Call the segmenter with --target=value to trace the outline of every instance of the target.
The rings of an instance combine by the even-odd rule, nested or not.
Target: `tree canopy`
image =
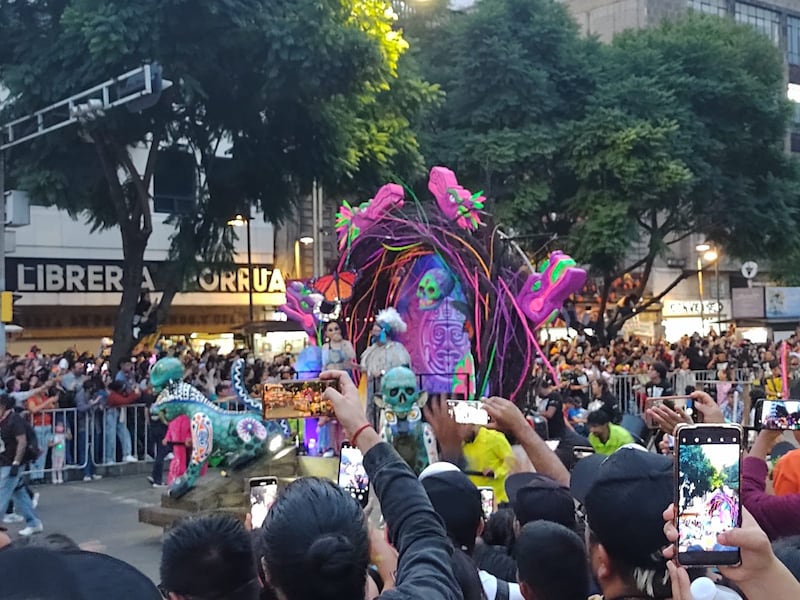
[[[691,273],[677,270],[673,283],[644,299],[643,290],[658,258],[669,257],[673,245],[692,234],[702,234],[729,256],[749,259],[778,257],[800,242],[797,235],[787,244],[787,235],[800,225],[800,174],[796,160],[784,151],[792,107],[786,96],[782,56],[770,40],[753,29],[729,19],[691,14],[651,29],[625,31],[607,45],[579,37],[577,27],[561,4],[552,0],[481,0],[472,12],[445,20],[422,54],[426,57],[425,76],[441,85],[448,98],[422,136],[424,151],[433,162],[449,163],[474,187],[483,187],[499,204],[499,212],[531,251],[552,237],[600,280],[603,310],[615,279],[634,269],[642,273],[637,311],[656,301]],[[600,323],[600,334],[614,335],[623,322]]]
[[[96,228],[120,227],[125,258],[124,292],[115,330],[115,348],[126,353],[130,346],[130,323],[141,282],[141,262],[152,228],[150,189],[160,150],[174,149],[192,154],[197,161],[198,203],[195,209],[168,217],[176,225],[172,256],[182,272],[197,266],[197,258],[220,260],[230,257],[233,234],[224,224],[235,212],[263,211],[266,218],[278,222],[289,214],[295,201],[309,191],[314,180],[333,193],[374,188],[375,181],[394,175],[408,179],[422,171],[422,159],[409,121],[422,106],[436,98],[436,90],[418,78],[402,58],[408,44],[394,28],[390,6],[382,0],[199,0],[192,2],[173,0],[62,0],[46,2],[0,1],[0,79],[11,94],[2,120],[35,110],[116,76],[147,61],[159,61],[166,77],[176,83],[154,108],[137,113],[115,108],[90,125],[64,129],[16,149],[11,155],[11,181],[38,201],[57,206],[86,219]],[[149,148],[147,165],[140,169],[132,162],[131,148]]]

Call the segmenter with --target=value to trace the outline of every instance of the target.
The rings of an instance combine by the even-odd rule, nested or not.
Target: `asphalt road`
[[[162,529],[138,522],[138,508],[145,506],[159,504],[162,490],[152,488],[143,475],[107,478],[94,482],[76,482],[55,486],[50,484],[35,486],[40,495],[38,511],[47,532],[63,533],[88,549],[103,552],[125,561],[139,569],[154,581],[158,583],[158,569],[161,551]],[[7,525],[12,538],[21,527],[15,525]]]

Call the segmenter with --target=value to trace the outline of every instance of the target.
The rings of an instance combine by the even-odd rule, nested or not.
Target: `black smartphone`
[[[341,446],[339,462],[338,479],[338,484],[341,488],[350,493],[353,498],[357,500],[362,507],[366,507],[369,497],[369,479],[366,471],[363,465],[363,456],[360,450],[346,441]]]
[[[675,432],[676,467],[675,486],[675,505],[677,509],[678,547],[678,562],[685,566],[713,566],[720,565],[735,566],[741,563],[740,548],[720,545],[717,539],[718,534],[741,526],[740,479],[743,431],[739,425],[685,425],[679,427]]]
[[[495,510],[495,496],[493,487],[483,486],[478,488],[480,492],[482,506],[484,517],[487,521],[489,519]]]
[[[800,430],[800,401],[796,400],[759,400],[756,410],[756,415],[755,424],[758,429],[779,430],[787,430],[796,431]]]
[[[261,528],[269,510],[277,498],[278,488],[278,481],[276,477],[268,476],[264,477],[257,477],[249,479],[250,512],[253,528]]]

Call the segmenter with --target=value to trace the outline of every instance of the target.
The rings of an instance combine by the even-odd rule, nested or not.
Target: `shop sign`
[[[727,315],[727,301],[718,302],[714,300],[701,301],[683,301],[671,300],[663,302],[662,309],[662,315],[665,317],[687,317],[714,316],[718,314]]]
[[[7,289],[17,292],[72,293],[122,293],[123,261],[101,260],[14,258],[6,258]],[[285,283],[281,271],[270,265],[253,264],[252,269],[252,279],[247,266],[238,266],[233,269],[206,269],[195,279],[187,284],[181,292],[248,293],[252,281],[253,293],[286,293]],[[142,288],[151,291],[162,291],[170,274],[167,262],[146,262],[143,268]]]

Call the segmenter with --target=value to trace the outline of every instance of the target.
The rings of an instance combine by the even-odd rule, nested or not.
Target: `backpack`
[[[26,448],[23,456],[22,463],[27,464],[36,460],[41,456],[42,450],[39,445],[34,428],[27,419],[22,419],[24,424],[26,439]]]

